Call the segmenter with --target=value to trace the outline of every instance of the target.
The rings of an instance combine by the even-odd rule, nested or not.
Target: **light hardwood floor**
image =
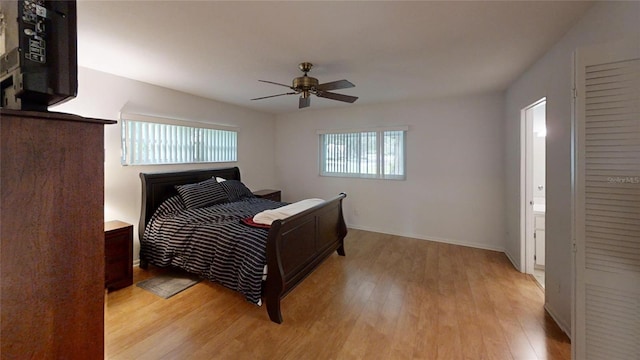
[[[332,256],[282,301],[284,323],[280,325],[270,322],[265,309],[248,303],[240,295],[215,284],[204,281],[169,299],[165,300],[134,286],[109,293],[107,297],[106,324],[106,352],[109,359],[475,359],[570,359],[570,341],[543,309],[545,295],[532,277],[517,272],[503,253],[355,230],[351,230],[345,241],[346,257]],[[142,270],[135,268],[135,282],[158,273],[161,269]]]

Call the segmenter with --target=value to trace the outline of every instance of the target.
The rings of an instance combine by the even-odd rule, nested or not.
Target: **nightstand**
[[[279,202],[281,201],[281,191],[279,190],[267,189],[262,189],[264,190],[259,190],[252,193],[257,197]]]
[[[113,290],[132,285],[133,281],[133,225],[120,221],[109,221],[104,223],[105,247],[105,289]]]

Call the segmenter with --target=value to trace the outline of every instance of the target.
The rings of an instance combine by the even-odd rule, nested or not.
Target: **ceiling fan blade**
[[[310,106],[310,97],[306,97],[301,96],[299,99],[299,107],[300,109],[305,108]]]
[[[347,80],[340,80],[336,81],[320,84],[317,87],[318,90],[323,91],[342,89],[355,87],[355,85]]]
[[[341,101],[351,103],[355,102],[358,98],[358,97],[341,94],[334,93],[323,91],[319,91],[315,94],[319,97],[327,98],[329,99]]]
[[[257,81],[262,82],[276,85],[283,86],[288,88],[293,89],[291,86],[283,84],[270,81],[263,80],[259,80]]]
[[[267,96],[257,98],[249,99],[252,100],[259,100],[269,98],[281,96],[286,95],[293,95],[297,93],[295,92],[291,92],[287,93],[284,93],[275,95]]]

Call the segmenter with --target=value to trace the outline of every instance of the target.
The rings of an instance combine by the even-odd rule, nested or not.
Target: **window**
[[[122,132],[122,155],[121,164],[127,165],[177,164],[192,163],[237,162],[237,131],[228,127],[211,124],[189,122],[132,114],[121,114]]]
[[[337,132],[324,131],[320,132],[320,176],[352,177],[405,180],[405,143],[407,127],[397,128],[374,129],[363,131]]]

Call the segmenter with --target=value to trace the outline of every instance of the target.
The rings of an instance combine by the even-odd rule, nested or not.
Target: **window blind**
[[[121,161],[123,165],[141,165],[166,164],[232,162],[237,161],[237,131],[214,128],[223,126],[212,125],[209,127],[200,123],[187,123],[181,125],[179,119],[172,123],[166,119],[157,119],[152,117],[131,115],[121,115],[122,131],[122,157]]]
[[[393,179],[405,179],[405,142],[407,127],[400,128],[382,128],[358,131],[354,130],[334,132],[328,131],[320,131],[320,176],[358,177],[365,178]]]

